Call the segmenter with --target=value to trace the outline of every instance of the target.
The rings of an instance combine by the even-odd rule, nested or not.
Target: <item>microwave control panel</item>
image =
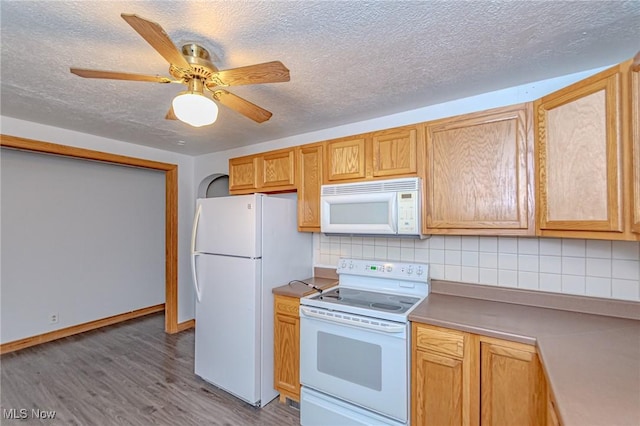
[[[418,191],[397,192],[398,218],[398,234],[419,234],[420,220],[419,204],[418,195],[419,197]]]

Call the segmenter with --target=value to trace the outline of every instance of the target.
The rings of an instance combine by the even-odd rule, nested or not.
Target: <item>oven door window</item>
[[[396,333],[382,332],[306,316],[301,311],[300,350],[300,377],[302,385],[326,394],[401,421],[408,421],[408,399],[407,327]]]
[[[382,391],[382,347],[378,344],[370,343],[320,331],[318,335],[317,367],[318,371],[349,382],[377,391]]]

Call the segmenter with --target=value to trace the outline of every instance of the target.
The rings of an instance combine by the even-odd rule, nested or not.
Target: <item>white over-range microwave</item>
[[[321,232],[331,234],[405,236],[424,238],[420,231],[421,225],[421,214],[422,182],[421,178],[403,178],[357,183],[323,185],[321,191]]]

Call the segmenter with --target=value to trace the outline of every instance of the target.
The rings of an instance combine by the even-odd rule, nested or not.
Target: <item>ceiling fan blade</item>
[[[213,97],[222,104],[259,123],[261,123],[270,119],[272,115],[272,113],[242,98],[224,90],[217,90],[213,93]]]
[[[171,64],[182,69],[190,69],[190,65],[173,43],[169,37],[159,24],[144,19],[134,14],[128,14],[122,13],[121,16],[137,32],[164,58]]]
[[[289,71],[280,61],[273,61],[271,62],[220,71],[212,76],[212,80],[222,86],[232,86],[253,84],[268,83],[285,82],[290,81],[290,76]]]
[[[174,106],[170,106],[170,108],[165,116],[165,119],[170,120],[178,120],[178,119],[174,112],[173,107]]]
[[[119,72],[106,71],[86,69],[76,68],[70,68],[70,72],[81,77],[86,78],[111,79],[120,80],[151,82],[164,83],[179,82],[179,81],[170,79],[166,77],[138,74]]]

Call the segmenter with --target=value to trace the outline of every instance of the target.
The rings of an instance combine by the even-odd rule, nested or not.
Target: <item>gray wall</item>
[[[0,156],[1,176],[1,326],[0,338],[3,343],[158,304],[164,302],[165,278],[165,180],[163,172],[35,153],[3,149]],[[58,315],[58,323],[50,324],[51,314]]]

